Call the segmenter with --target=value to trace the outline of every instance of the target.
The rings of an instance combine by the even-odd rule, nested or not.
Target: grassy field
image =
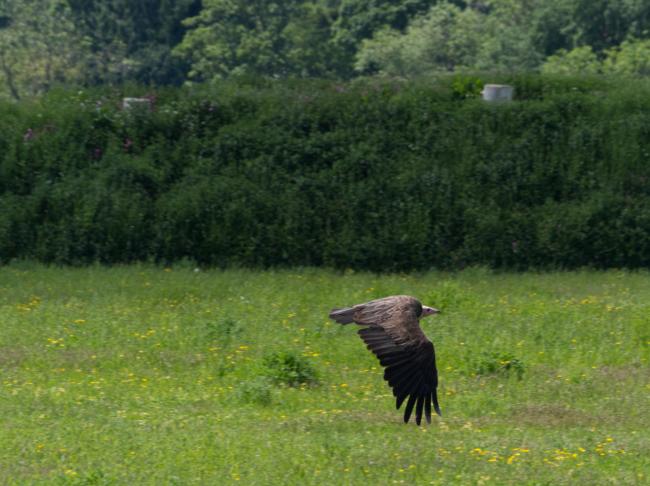
[[[649,484],[650,467],[650,273],[592,272],[544,274],[495,274],[484,270],[387,276],[306,269],[290,271],[198,271],[183,267],[166,269],[144,266],[71,269],[18,264],[0,268],[0,484],[321,484],[558,485]],[[327,320],[328,309],[395,293],[409,293],[444,312],[422,323],[436,347],[441,380],[440,399],[443,415],[428,426],[403,425],[379,366],[350,326],[342,327]],[[311,377],[317,381],[289,387],[279,382]]]

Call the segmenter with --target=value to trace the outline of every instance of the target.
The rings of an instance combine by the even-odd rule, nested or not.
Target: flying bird
[[[415,406],[415,422],[420,425],[423,413],[428,423],[431,423],[431,409],[432,403],[437,414],[441,415],[437,397],[438,376],[436,367],[434,346],[419,327],[419,319],[439,313],[437,309],[423,305],[414,297],[400,295],[383,298],[346,308],[333,309],[328,316],[340,324],[355,323],[364,327],[357,332],[368,347],[379,359],[381,365],[385,367],[384,378],[393,389],[393,394],[396,398],[396,406],[398,410],[408,397],[404,413],[404,422],[408,423]]]

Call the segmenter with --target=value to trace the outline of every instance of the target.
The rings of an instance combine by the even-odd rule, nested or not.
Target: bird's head
[[[432,307],[422,305],[422,317],[426,317],[432,315],[440,313],[441,312],[437,309]]]

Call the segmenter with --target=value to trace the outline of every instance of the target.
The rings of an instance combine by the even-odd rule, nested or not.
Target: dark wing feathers
[[[399,409],[404,402],[408,398],[404,412],[404,421],[408,422],[415,408],[415,422],[420,425],[423,415],[429,424],[431,417],[432,401],[436,413],[440,414],[436,391],[437,387],[437,373],[435,365],[435,356],[433,344],[426,339],[422,341],[402,344],[398,344],[384,328],[378,325],[371,325],[357,332],[366,344],[368,349],[374,353],[385,368],[384,378],[393,389],[393,393],[396,398],[396,408]]]
[[[404,411],[404,423],[408,423],[409,420],[417,397],[414,394],[410,396]]]
[[[396,409],[399,409],[403,403],[404,401],[408,396],[409,395],[403,394],[405,395],[397,396],[396,403]]]
[[[396,369],[401,366],[410,362],[412,358],[401,353],[397,354],[398,353],[391,355],[384,358],[380,359],[380,363],[384,366],[389,367]],[[394,373],[386,374],[385,372],[385,379],[389,380],[386,378]]]
[[[417,401],[416,414],[416,421],[417,425],[420,425],[422,418],[423,408],[425,399],[425,395],[418,395]],[[430,415],[427,419],[428,423],[430,423]],[[430,396],[427,396],[428,400],[430,400]]]

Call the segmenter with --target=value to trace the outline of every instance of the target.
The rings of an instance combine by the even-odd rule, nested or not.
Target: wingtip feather
[[[434,389],[431,396],[435,412],[436,412],[438,416],[442,417],[442,414],[439,405],[436,392]]]
[[[404,423],[408,423],[409,420],[413,410],[416,400],[416,395],[412,394],[410,396],[405,409],[404,416]]]
[[[416,423],[418,426],[421,424],[422,418],[423,409],[425,398],[424,396],[419,396],[417,400],[416,413]]]

